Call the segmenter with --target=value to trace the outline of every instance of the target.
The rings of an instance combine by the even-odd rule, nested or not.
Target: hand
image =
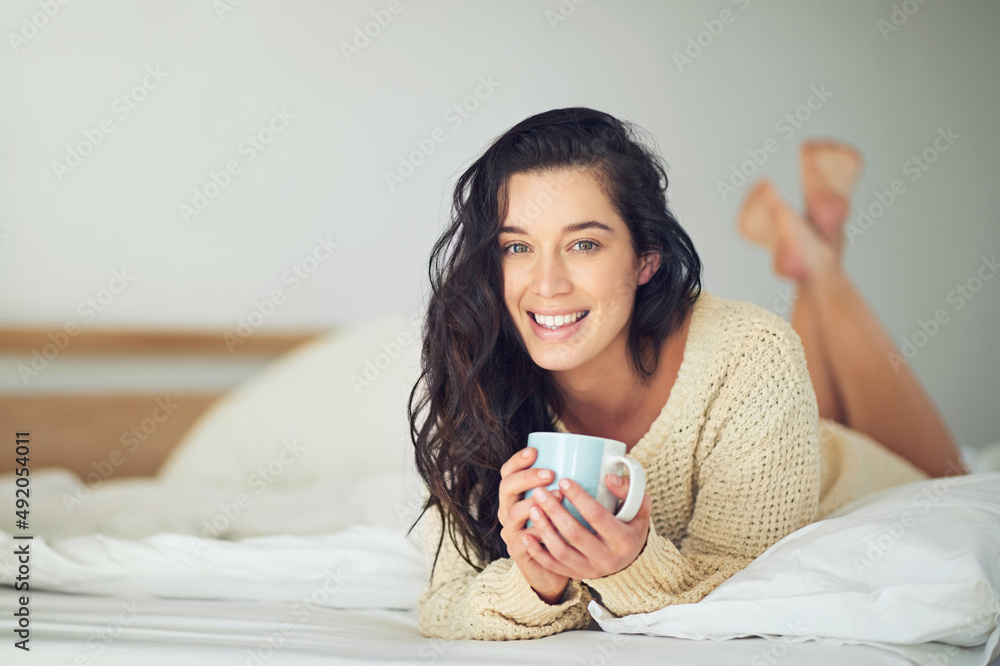
[[[539,516],[530,515],[534,526],[528,529],[532,543],[527,550],[532,559],[547,570],[574,579],[596,579],[615,573],[627,567],[634,561],[645,546],[651,514],[651,497],[645,492],[639,511],[628,524],[621,521],[589,495],[575,482],[562,480],[569,485],[564,490],[566,498],[594,529],[596,534],[590,532],[563,507],[560,500],[540,489],[533,492],[532,499],[539,498]],[[611,493],[620,499],[626,498],[629,480],[608,473],[606,484]],[[624,482],[615,486],[612,479],[620,479]]]
[[[541,564],[531,555],[522,539],[529,509],[537,504],[535,497],[523,499],[523,493],[530,489],[547,486],[554,479],[552,470],[527,469],[537,459],[537,451],[533,448],[524,448],[529,455],[524,457],[521,451],[516,452],[500,469],[502,479],[499,486],[499,503],[498,518],[503,527],[500,534],[506,544],[510,555],[528,583],[543,600],[551,604],[556,603],[563,593],[569,581],[568,577],[550,570]],[[557,492],[558,501],[562,500],[562,492]]]

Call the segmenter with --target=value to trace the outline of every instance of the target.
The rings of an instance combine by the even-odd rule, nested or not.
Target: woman
[[[454,220],[433,249],[429,268],[433,291],[425,321],[421,379],[411,394],[409,414],[418,470],[427,484],[434,567],[418,606],[423,636],[497,640],[539,637],[591,624],[587,604],[594,598],[618,616],[698,601],[781,538],[855,498],[888,486],[964,471],[949,433],[905,364],[895,372],[884,357],[893,346],[839,267],[842,229],[860,159],[838,144],[810,143],[803,150],[807,213],[816,230],[799,218],[764,181],[748,196],[739,224],[745,235],[774,249],[776,269],[800,285],[791,325],[756,305],[723,299],[700,289],[701,262],[688,236],[666,207],[666,173],[655,154],[637,140],[634,128],[605,113],[572,107],[532,116],[504,133],[459,179],[454,194]],[[536,452],[525,447],[528,433],[552,429],[619,439],[647,471],[647,489],[640,511],[630,523],[621,522],[574,484],[552,494],[538,490],[552,479],[531,468]],[[560,503],[565,497],[597,531],[587,532]],[[627,480],[608,475],[608,486],[619,499],[627,495]]]

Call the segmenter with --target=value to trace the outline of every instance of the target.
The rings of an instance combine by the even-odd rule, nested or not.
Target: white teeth
[[[538,324],[553,330],[575,322],[584,316],[589,311],[585,310],[566,315],[548,316],[534,314],[535,319]]]

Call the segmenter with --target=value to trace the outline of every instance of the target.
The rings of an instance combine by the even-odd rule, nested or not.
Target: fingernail
[[[613,475],[610,480],[611,484],[617,486],[621,484],[622,480],[620,477],[616,476]]]
[[[530,515],[534,520],[539,520],[540,516],[539,510],[535,507],[531,507],[529,511]]]
[[[543,488],[538,488],[533,491],[533,496],[536,496],[539,500],[544,502],[548,499],[549,495]]]
[[[559,487],[563,489],[563,490],[567,490],[569,488],[570,484],[568,480],[566,479],[562,479],[559,483]]]
[[[522,451],[522,456],[526,458],[531,456],[531,452],[530,448],[527,448]]]

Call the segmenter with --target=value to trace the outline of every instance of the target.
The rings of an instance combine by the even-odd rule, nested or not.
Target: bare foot
[[[846,144],[831,140],[811,140],[803,143],[800,153],[806,212],[807,217],[833,246],[838,256],[842,254],[844,238],[844,225],[848,217],[851,195],[862,167],[862,158],[859,152]]]
[[[832,244],[827,241],[783,200],[769,180],[761,179],[752,189],[744,201],[738,220],[739,231],[749,240],[767,247],[772,251],[774,270],[779,274],[797,281],[804,281],[829,270],[839,264],[839,258]]]

